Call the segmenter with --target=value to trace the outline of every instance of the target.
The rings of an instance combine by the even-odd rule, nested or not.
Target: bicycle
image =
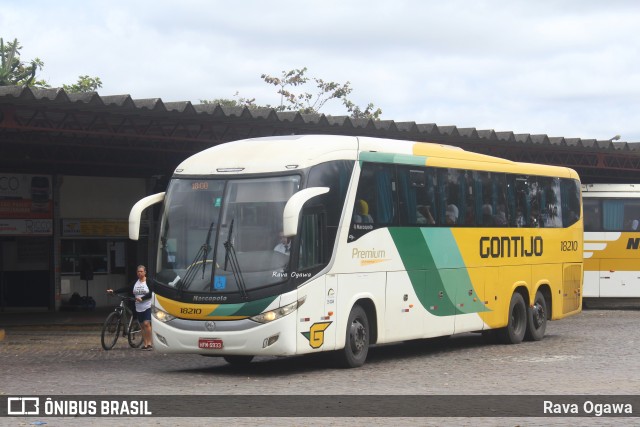
[[[110,313],[104,323],[101,334],[101,342],[104,350],[109,350],[113,348],[117,341],[120,335],[127,336],[129,345],[133,348],[139,348],[143,341],[141,325],[125,302],[128,301],[136,301],[131,297],[127,297],[115,295],[121,299],[120,305],[115,308],[114,312]]]

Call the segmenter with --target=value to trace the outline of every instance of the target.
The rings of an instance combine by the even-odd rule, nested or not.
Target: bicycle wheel
[[[133,348],[139,348],[143,342],[142,329],[140,323],[135,317],[131,322],[128,335],[128,339],[129,345]]]
[[[109,350],[113,348],[117,341],[120,333],[121,327],[121,314],[116,312],[112,312],[108,316],[103,325],[101,336],[101,340],[102,346],[105,350]]]

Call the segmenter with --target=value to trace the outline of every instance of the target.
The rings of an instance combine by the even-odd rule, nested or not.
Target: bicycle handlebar
[[[127,296],[123,296],[119,294],[113,293],[107,293],[111,296],[115,296],[123,300],[135,301],[135,298],[133,297]]]

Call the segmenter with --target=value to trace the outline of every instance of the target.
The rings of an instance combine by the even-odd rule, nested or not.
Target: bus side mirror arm
[[[137,202],[132,208],[130,212],[129,219],[129,238],[132,240],[138,240],[139,236],[141,217],[142,212],[147,208],[152,205],[164,201],[165,192],[152,195],[146,197]]]
[[[300,212],[304,204],[309,200],[319,195],[329,192],[329,187],[313,187],[304,189],[294,194],[286,203],[283,214],[283,232],[284,236],[289,237],[295,236],[297,232]]]

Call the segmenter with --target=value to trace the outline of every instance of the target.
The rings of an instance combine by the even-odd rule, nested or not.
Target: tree
[[[28,63],[23,62],[20,58],[20,53],[21,47],[17,39],[12,42],[4,43],[4,39],[0,38],[0,86],[27,86],[39,88],[47,88],[51,86],[44,80],[36,80],[36,73],[43,68],[44,62],[37,57]],[[62,86],[65,91],[72,93],[97,91],[97,88],[102,87],[102,83],[99,77],[79,76],[77,83],[70,85],[64,85]]]
[[[50,87],[45,80],[35,80],[36,72],[44,66],[44,63],[38,58],[33,59],[29,64],[25,64],[19,57],[21,47],[17,39],[12,42],[4,43],[4,39],[0,38],[0,56],[1,60],[0,67],[0,86],[21,86]]]
[[[259,106],[255,104],[255,98],[250,100],[243,98],[236,100],[231,99],[199,100],[206,104],[216,104],[231,106],[244,106],[248,108],[272,108],[278,111],[296,111],[302,113],[318,113],[329,100],[340,100],[352,118],[361,118],[378,120],[383,112],[371,102],[363,109],[348,98],[353,89],[348,81],[342,84],[335,82],[327,82],[322,79],[306,76],[307,68],[282,71],[281,77],[276,77],[265,74],[261,74],[261,79],[266,83],[278,87],[277,92],[280,96],[280,105],[276,106],[267,105]],[[315,88],[315,93],[303,90],[312,81]],[[238,91],[234,96],[238,97]]]
[[[76,84],[70,85],[63,85],[62,87],[66,92],[71,93],[77,93],[96,92],[98,88],[102,87],[102,83],[99,77],[91,77],[87,75],[79,76]]]
[[[231,107],[245,107],[251,109],[259,108],[255,103],[255,98],[250,99],[241,97],[239,97],[239,91],[234,94],[235,99],[229,99],[221,98],[210,100],[198,100],[203,104],[217,104],[222,106]]]

